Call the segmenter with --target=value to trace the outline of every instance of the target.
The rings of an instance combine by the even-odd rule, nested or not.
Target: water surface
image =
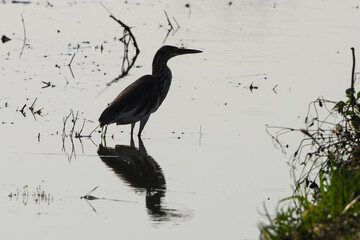
[[[121,74],[123,46],[120,40],[123,30],[97,1],[50,1],[51,7],[45,0],[26,4],[13,4],[8,1],[0,4],[0,34],[10,37],[11,41],[0,45],[1,66],[0,113],[2,123],[0,128],[2,159],[0,163],[1,217],[4,228],[0,234],[0,239],[60,239],[139,238],[164,239],[257,239],[259,235],[257,225],[263,218],[263,203],[273,212],[277,201],[291,194],[291,180],[287,163],[288,157],[273,147],[270,137],[265,132],[266,125],[301,127],[309,101],[321,95],[334,100],[342,98],[344,90],[350,83],[351,58],[350,47],[358,48],[360,13],[356,1],[303,1],[299,2],[237,1],[228,2],[195,0],[191,2],[149,1],[106,1],[102,2],[115,16],[131,26],[141,51],[134,66],[126,77],[108,86],[110,82]],[[74,130],[79,132],[85,118],[84,134],[89,133],[96,125],[101,112],[121,90],[140,76],[151,72],[151,63],[154,53],[163,43],[203,50],[202,54],[184,56],[173,59],[168,63],[173,73],[173,82],[167,98],[157,112],[151,116],[140,142],[136,137],[132,145],[130,137],[130,126],[109,126],[105,145],[98,132],[90,139],[70,138],[71,122],[69,117],[63,137],[63,120],[71,111],[80,113]],[[168,27],[164,9],[172,22],[174,17],[181,27],[175,32],[171,32],[164,43]],[[21,14],[26,28],[27,43],[20,58],[24,35]],[[40,114],[32,115],[29,108],[36,99],[34,110],[42,109]],[[299,136],[289,141],[290,147],[295,147]],[[74,54],[71,73],[68,65]],[[26,117],[19,111],[25,106]],[[36,194],[43,191],[45,196],[39,198]],[[250,92],[250,84],[257,87]],[[88,193],[91,197],[82,199]]]

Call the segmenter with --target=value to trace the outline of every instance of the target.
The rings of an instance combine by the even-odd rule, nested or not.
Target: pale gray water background
[[[257,239],[259,235],[257,225],[263,218],[263,202],[273,213],[278,200],[291,195],[290,170],[286,163],[291,152],[286,156],[273,146],[271,139],[265,132],[266,125],[302,127],[308,103],[321,95],[334,100],[343,98],[345,89],[349,86],[352,61],[350,47],[360,50],[360,12],[357,1],[232,1],[232,6],[225,1],[198,1],[101,1],[115,16],[131,26],[141,51],[133,69],[127,77],[109,87],[105,85],[120,74],[123,46],[117,39],[122,36],[122,27],[109,17],[109,13],[96,1],[49,1],[54,7],[48,6],[46,1],[36,1],[26,4],[0,3],[0,35],[4,34],[14,40],[0,45],[1,67],[0,107],[1,125],[0,197],[1,239],[122,239]],[[101,111],[122,89],[140,76],[151,72],[152,57],[165,38],[167,26],[164,10],[178,21],[180,28],[174,35],[170,34],[165,44],[204,50],[202,54],[183,56],[172,59],[169,64],[173,74],[173,83],[166,100],[157,112],[152,115],[143,133],[143,142],[148,153],[162,169],[167,189],[161,203],[162,217],[152,213],[145,205],[146,191],[132,186],[125,180],[118,177],[98,156],[97,150],[101,140],[98,132],[91,139],[73,139],[76,156],[71,156],[72,148],[71,139],[66,136],[63,150],[62,135],[63,119],[71,109],[80,112],[80,119],[75,129],[80,130],[83,118],[94,122],[86,122],[83,133],[89,133],[96,125]],[[130,126],[108,127],[107,147],[130,144]],[[42,108],[43,117],[36,116],[36,121],[26,107],[27,117],[23,117],[19,111],[26,102],[29,107],[37,96],[35,110]],[[32,195],[40,185],[51,200],[36,202]],[[24,50],[20,59],[23,31],[21,13],[25,21],[28,46]],[[22,192],[26,184],[29,190],[29,197],[8,197],[10,193]],[[104,199],[88,201],[79,198],[99,186],[91,195]],[[73,78],[67,65],[75,51],[76,55],[72,63]],[[289,143],[293,149],[301,136],[295,136]],[[53,87],[43,88],[43,82],[51,82]],[[248,87],[252,84],[259,87],[251,92]],[[104,47],[103,53],[98,48],[102,43]],[[190,9],[184,6],[190,2]]]

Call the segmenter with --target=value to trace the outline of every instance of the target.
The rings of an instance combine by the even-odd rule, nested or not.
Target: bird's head
[[[162,46],[157,52],[154,58],[158,58],[166,61],[173,57],[180,55],[187,54],[201,53],[203,51],[198,50],[182,48],[179,48],[174,46],[164,45],[166,46]]]

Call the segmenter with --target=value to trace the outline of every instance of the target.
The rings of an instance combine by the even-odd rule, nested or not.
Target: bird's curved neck
[[[159,88],[160,88],[159,92],[158,107],[162,103],[166,96],[169,90],[171,83],[172,78],[172,74],[171,71],[167,65],[167,60],[164,60],[155,56],[152,66],[152,74],[159,82]]]
[[[172,77],[171,71],[167,65],[167,60],[163,60],[159,58],[155,57],[153,61],[152,68],[152,75],[155,77],[157,77],[162,80],[169,79],[171,80],[171,75]]]

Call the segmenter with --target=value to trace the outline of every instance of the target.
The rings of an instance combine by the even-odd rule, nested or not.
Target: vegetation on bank
[[[288,203],[289,206],[278,209],[275,216],[271,216],[266,212],[268,223],[260,223],[261,239],[360,239],[360,133],[360,92],[356,93],[354,88],[355,78],[355,52],[352,47],[353,65],[351,79],[351,87],[346,90],[346,100],[337,102],[327,100],[320,98],[310,104],[307,117],[305,119],[305,129],[282,128],[275,135],[271,135],[276,144],[281,148],[286,148],[279,139],[284,133],[298,131],[303,133],[305,137],[292,157],[291,164],[295,172],[301,172],[300,176],[294,177],[295,183],[293,196],[283,199],[281,203]]]

